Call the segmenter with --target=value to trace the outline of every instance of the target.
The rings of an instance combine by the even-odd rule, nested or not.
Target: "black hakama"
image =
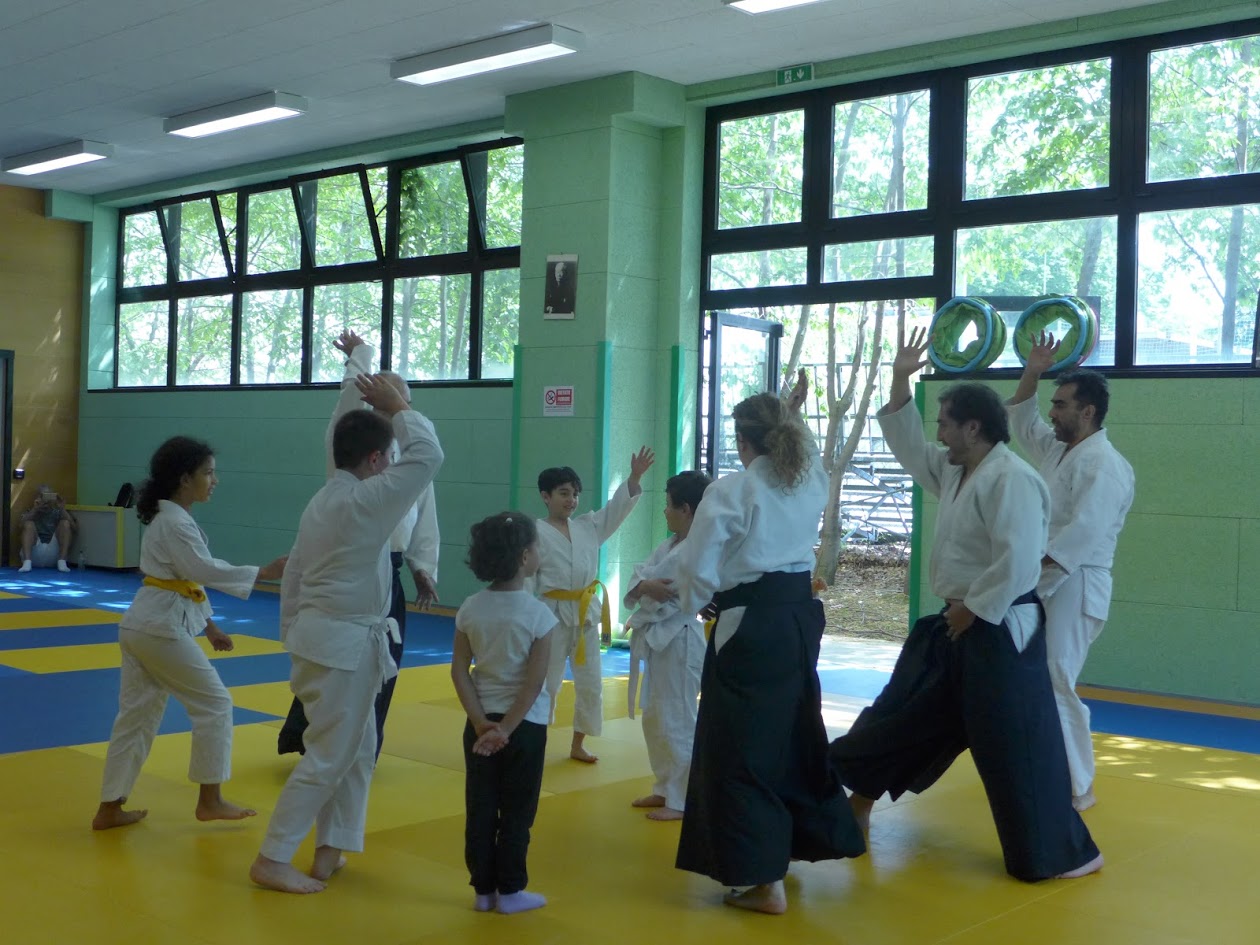
[[[979,619],[955,641],[950,641],[942,613],[917,620],[896,663],[890,681],[873,704],[859,715],[849,732],[831,744],[831,763],[845,786],[869,799],[888,793],[894,800],[907,790],[918,794],[933,784],[962,751],[969,748],[986,792],[1009,874],[1026,882],[1047,879],[1080,867],[1094,859],[1099,852],[1079,814],[1072,808],[1070,780],[1060,722],[1047,666],[1044,618],[1023,652],[1018,651],[1005,625],[995,625]],[[1015,603],[1033,602],[1036,598],[1028,594]]]
[[[810,574],[773,572],[752,583],[716,594],[718,609],[746,607],[738,628],[718,652],[710,638],[702,673],[701,696],[676,867],[701,873],[731,887],[769,884],[784,878],[791,858],[814,861],[862,855],[865,842],[827,758],[827,738],[821,714],[821,693],[816,669],[824,620],[821,603],[812,597]]]

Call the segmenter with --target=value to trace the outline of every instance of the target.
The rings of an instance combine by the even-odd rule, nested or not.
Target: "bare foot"
[[[783,915],[788,907],[783,883],[781,880],[774,883],[755,886],[743,892],[730,892],[724,896],[724,903],[735,907],[774,915]]]
[[[597,763],[599,757],[592,754],[579,745],[571,749],[570,758],[574,760],[589,764]]]
[[[200,821],[229,820],[239,820],[256,816],[256,810],[239,806],[220,798],[218,802],[209,804],[199,802],[196,809],[195,816]]]
[[[1073,796],[1072,801],[1072,805],[1075,811],[1082,812],[1091,808],[1096,805],[1096,799],[1091,789],[1086,791],[1086,793],[1082,795]]]
[[[259,886],[278,891],[299,894],[318,893],[327,887],[324,882],[302,873],[291,865],[266,858],[260,854],[251,866],[249,873],[250,879]]]
[[[1058,875],[1054,878],[1063,879],[1079,878],[1101,870],[1104,864],[1104,860],[1101,852],[1099,855],[1082,866],[1070,871]]]
[[[122,810],[123,800],[111,802],[104,802],[99,805],[98,810],[92,821],[92,830],[103,830],[133,824],[145,818],[148,813],[147,809],[129,810]]]
[[[854,792],[848,799],[855,819],[864,836],[868,836],[870,831],[870,821],[871,813],[875,800]]]
[[[342,854],[340,849],[330,846],[321,846],[316,848],[310,876],[319,881],[326,881],[336,872],[345,866],[347,862],[346,857]]]
[[[631,806],[637,808],[660,808],[666,806],[666,798],[657,794],[652,794],[640,797],[632,801]]]
[[[657,821],[676,821],[684,819],[684,812],[665,806],[650,811],[645,815],[647,819]]]

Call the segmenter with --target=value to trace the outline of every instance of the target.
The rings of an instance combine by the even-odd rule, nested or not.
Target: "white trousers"
[[[233,728],[231,696],[195,638],[185,633],[171,639],[120,627],[119,638],[122,653],[119,705],[106,756],[101,795],[102,802],[121,800],[129,796],[159,729],[169,696],[174,696],[186,710],[191,720],[191,751],[188,778],[197,784],[219,784],[229,780]]]
[[[359,665],[355,670],[337,670],[292,655],[291,688],[304,707],[309,724],[303,735],[305,752],[290,775],[276,803],[261,850],[262,856],[288,864],[314,823],[316,846],[329,846],[351,852],[363,851],[369,788],[374,766],[376,738],[374,701],[384,682],[382,659],[388,659],[384,634],[370,634]]]
[[[1087,616],[1083,611],[1084,589],[1084,573],[1079,569],[1066,579],[1058,589],[1045,600],[1047,656],[1050,674],[1062,727],[1074,797],[1089,793],[1095,777],[1095,766],[1090,729],[1090,711],[1076,693],[1076,683],[1088,655],[1090,646],[1102,631],[1105,621]]]
[[[648,649],[645,674],[642,686],[642,725],[650,763],[656,780],[652,793],[664,797],[668,807],[678,811],[684,809],[695,728],[705,645],[690,627],[685,627],[670,643],[660,650]]]
[[[594,736],[602,733],[602,678],[599,627],[595,624],[589,624],[581,629],[560,623],[552,629],[552,644],[546,686],[551,699],[551,725],[556,724],[556,698],[562,684],[566,663],[570,664],[575,690],[575,700],[573,725],[574,731]],[[580,633],[585,636],[585,664],[581,666],[572,663]]]

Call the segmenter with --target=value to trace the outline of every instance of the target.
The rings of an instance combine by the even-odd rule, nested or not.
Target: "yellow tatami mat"
[[[5,613],[0,613],[0,630],[49,628],[103,624],[116,624],[120,621],[122,613],[118,611],[92,608],[77,608],[40,611],[24,611]]]
[[[67,672],[96,669],[115,668],[120,665],[120,650],[117,643],[103,643],[27,649],[0,650],[0,666],[41,674]],[[282,646],[275,641],[235,633],[232,638],[235,644],[233,650],[220,653],[215,651],[203,635],[195,640],[212,659],[284,653]]]
[[[788,879],[789,913],[778,918],[723,908],[718,884],[672,868],[679,825],[648,821],[628,803],[652,787],[639,724],[624,718],[624,680],[608,680],[606,733],[589,743],[602,759],[592,767],[567,760],[569,728],[552,729],[540,809],[530,853],[531,888],[550,897],[542,911],[512,917],[474,914],[463,859],[462,715],[452,695],[446,666],[405,669],[373,787],[367,845],[320,895],[300,898],[256,889],[246,878],[273,804],[297,757],[274,754],[278,721],[237,727],[229,798],[258,808],[258,818],[235,824],[199,824],[192,816],[197,789],[186,781],[189,734],[160,736],[132,797],[150,816],[135,827],[92,833],[104,744],[0,755],[0,860],[8,865],[2,889],[4,941],[24,945],[78,943],[191,943],[195,945],[306,943],[569,945],[668,943],[906,945],[1253,945],[1260,940],[1260,908],[1254,895],[1254,838],[1260,834],[1260,758],[1233,752],[1098,735],[1098,805],[1085,816],[1108,861],[1100,875],[1028,886],[1006,877],[981,785],[966,755],[928,794],[875,808],[871,852],[859,860],[793,865]],[[282,714],[290,699],[283,683],[235,687],[233,696],[241,707]],[[566,690],[559,712],[563,721],[572,699]],[[309,841],[297,863],[310,859]]]

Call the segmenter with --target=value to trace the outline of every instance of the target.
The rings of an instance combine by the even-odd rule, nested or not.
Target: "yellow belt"
[[[175,579],[163,579],[150,576],[145,576],[142,584],[173,592],[192,601],[200,603],[207,601],[207,596],[201,585],[191,581]]]
[[[582,631],[591,601],[599,590],[603,590],[601,614],[601,639],[605,644],[611,641],[611,621],[610,608],[607,591],[597,578],[584,588],[576,590],[555,589],[545,592],[542,596],[550,600],[565,601],[576,601],[578,605],[578,640],[574,658],[574,665],[585,665],[586,659],[584,634]]]
[[[703,629],[706,642],[710,639],[713,629],[717,622],[717,617],[703,620]]]

